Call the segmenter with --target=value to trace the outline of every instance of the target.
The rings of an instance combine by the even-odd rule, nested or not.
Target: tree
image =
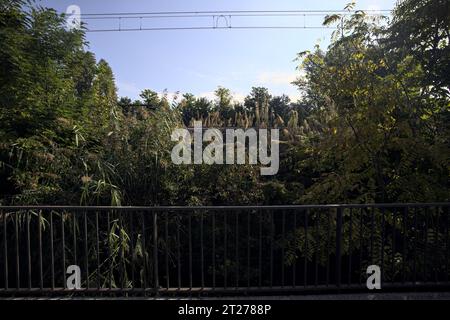
[[[404,57],[411,55],[416,59],[427,73],[423,78],[423,83],[424,87],[431,86],[431,90],[435,93],[449,97],[450,95],[450,73],[447,71],[450,70],[450,2],[446,0],[424,0],[420,1],[412,0],[407,0],[399,2],[394,11],[394,18],[388,30],[389,36],[386,40],[387,47],[395,54]]]
[[[251,93],[245,99],[244,104],[246,108],[252,112],[255,116],[256,125],[259,126],[261,122],[265,122],[267,124],[270,111],[269,112],[269,107],[268,103],[271,98],[267,88],[261,87],[252,87]]]
[[[283,95],[281,96],[276,96],[271,99],[269,103],[269,107],[270,111],[274,114],[271,116],[278,116],[282,117],[285,121],[286,122],[287,121],[287,117],[290,110],[290,99],[287,95]]]
[[[218,107],[219,110],[223,110],[229,108],[231,104],[232,98],[232,96],[230,90],[226,88],[219,86],[214,92],[215,95],[217,99],[217,103]]]
[[[448,198],[448,180],[449,170],[443,153],[450,154],[443,133],[429,129],[437,126],[427,115],[427,110],[436,110],[437,102],[432,94],[423,95],[422,79],[427,75],[418,61],[411,56],[397,57],[389,54],[389,48],[384,45],[387,34],[363,13],[359,12],[343,20],[343,31],[334,40],[326,52],[317,49],[312,53],[306,53],[302,64],[307,77],[297,82],[305,91],[308,99],[317,103],[319,107],[312,112],[325,114],[323,129],[317,136],[317,142],[311,141],[310,158],[304,165],[314,167],[317,181],[307,191],[304,201],[323,202],[343,202],[350,201],[367,202],[443,200]]]
[[[220,86],[215,90],[216,102],[216,109],[219,113],[222,118],[227,120],[233,118],[234,114],[233,109],[233,107],[231,103],[233,98],[229,89]]]
[[[117,106],[117,90],[115,84],[114,76],[112,70],[109,65],[105,60],[102,59],[98,62],[96,74],[93,80],[93,84],[92,88],[94,97],[93,105],[89,106],[88,114],[95,117],[92,118],[95,127],[103,126],[107,126],[111,117],[115,115]]]
[[[140,96],[143,100],[144,104],[145,104],[152,108],[156,108],[160,106],[161,100],[156,92],[149,89],[144,89],[140,94]]]

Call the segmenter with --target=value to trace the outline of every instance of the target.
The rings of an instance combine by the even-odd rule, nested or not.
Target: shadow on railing
[[[56,294],[123,295],[190,294],[225,294],[301,292],[342,290],[367,291],[367,267],[374,264],[381,269],[381,290],[449,287],[449,203],[430,203],[426,204],[394,204],[196,207],[101,207],[33,206],[0,207],[0,295],[9,296],[22,294],[43,295]]]

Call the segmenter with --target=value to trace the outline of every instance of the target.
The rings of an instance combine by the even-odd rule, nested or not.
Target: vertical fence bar
[[[309,209],[306,209],[304,212],[304,229],[305,233],[304,252],[304,286],[307,287],[307,268],[308,260],[307,262],[308,242],[308,219]]]
[[[448,276],[449,266],[448,268],[449,262],[449,255],[450,257],[449,250],[449,244],[448,246],[449,240],[448,232],[449,226],[448,228],[449,215],[448,217],[449,213],[448,207],[449,206],[445,207],[445,281],[448,282]]]
[[[449,257],[450,255],[449,250],[450,252],[449,243],[449,208],[447,205],[446,210],[446,212],[445,217],[446,215],[445,230],[445,246],[446,250],[445,259],[445,281],[448,282],[449,280]]]
[[[373,265],[374,263],[374,243],[375,225],[375,207],[372,207],[371,214],[371,223],[370,242],[370,260]]]
[[[295,259],[293,264],[292,275],[292,285],[295,289],[296,285],[296,273],[297,263],[297,259]],[[293,212],[293,229],[294,239],[296,238],[297,224],[297,215],[295,209]],[[272,221],[273,219],[273,213],[272,215]],[[273,234],[272,236],[272,242],[273,240]],[[274,276],[272,275],[271,275],[272,277]]]
[[[250,283],[251,265],[251,260],[250,256],[251,250],[250,245],[251,247],[251,242],[250,235],[251,237],[250,227],[250,223],[251,213],[249,210],[247,216],[247,289],[251,288],[250,287]]]
[[[424,217],[425,221],[424,232],[424,243],[423,262],[423,281],[426,282],[427,282],[427,265],[428,237],[428,209],[429,208],[425,207]]]
[[[169,268],[169,232],[168,228],[169,222],[168,213],[166,210],[165,215],[165,257],[166,285],[167,291],[170,287]]]
[[[159,290],[159,283],[158,262],[158,238],[157,217],[157,213],[155,210],[153,213],[153,252],[154,272],[154,288],[155,294],[157,294]]]
[[[434,257],[434,268],[435,282],[438,282],[438,273],[439,257],[438,252],[440,251],[438,248],[438,241],[440,230],[439,225],[439,208],[435,206],[436,220],[434,231],[434,248],[435,252]]]
[[[341,282],[341,256],[342,234],[342,215],[343,215],[341,206],[337,209],[336,222],[336,283],[338,288],[340,288]]]
[[[216,288],[216,212],[214,211],[212,212],[211,213],[212,233],[212,270],[213,290],[217,289]]]
[[[119,209],[118,212],[118,222],[119,242],[119,261],[120,267],[119,265],[120,279],[120,286],[121,290],[123,290],[125,285],[125,269],[124,262],[125,264],[124,257],[124,249],[125,251],[124,244],[124,234],[123,236],[124,231],[122,213]]]
[[[258,261],[258,286],[261,287],[262,285],[262,213],[263,212],[259,211],[259,242]]]
[[[61,240],[62,260],[62,267],[63,283],[62,288],[66,289],[66,276],[65,249],[65,237],[64,218],[64,211],[62,211],[61,214]]]
[[[274,263],[273,259],[274,253],[274,216],[273,211],[271,211],[270,218],[270,285],[272,288],[273,284],[273,275]]]
[[[107,239],[108,255],[109,263],[108,284],[110,290],[112,290],[113,267],[113,254],[111,246],[111,235],[110,237],[111,231],[111,222],[110,211],[108,211],[107,214],[107,234],[106,232]],[[142,249],[145,260],[145,244],[144,244]],[[143,229],[144,227],[144,221],[143,219]],[[144,238],[144,234],[143,232],[143,236]],[[145,276],[145,272],[144,270],[144,274]]]
[[[42,212],[43,211],[39,210],[38,217],[38,234],[39,254],[39,277],[40,289],[43,290],[43,261],[42,242],[42,222],[41,224],[42,216]]]
[[[87,217],[87,212],[85,211],[83,216],[84,224],[84,242],[85,260],[85,264],[86,282],[86,286],[88,290],[90,286],[89,275],[89,255],[88,240],[88,236]]]
[[[315,277],[314,284],[316,288],[318,285],[319,263],[320,245],[320,240],[319,225],[320,215],[320,211],[317,211],[316,215],[315,228],[315,245],[316,249],[315,250],[315,273],[314,271]]]
[[[235,220],[236,218],[235,225],[235,247],[236,253],[235,251],[236,263],[236,284],[235,286],[237,290],[239,286],[239,241],[239,211],[236,211]]]
[[[76,213],[74,210],[72,213],[73,220],[72,229],[73,236],[72,234],[73,242],[73,257],[74,265],[78,265],[77,260],[77,235],[76,228],[77,220]],[[109,232],[108,233],[109,235]]]
[[[19,226],[18,212],[15,212],[15,239],[16,259],[16,289],[19,290],[20,288],[20,261],[19,254],[20,256],[19,249],[19,237],[18,224]]]
[[[100,290],[101,285],[100,280],[100,248],[99,241],[100,243],[99,230],[99,214],[97,210],[95,213],[95,220],[96,240],[96,256],[97,264],[96,268],[97,276],[97,290]]]
[[[50,244],[51,264],[51,289],[54,290],[55,288],[55,279],[54,260],[55,260],[54,255],[54,246],[53,241],[54,243],[53,226],[53,211],[50,211]]]
[[[31,250],[30,237],[31,239],[30,232],[30,222],[31,218],[30,213],[29,211],[26,212],[26,216],[27,222],[26,220],[27,230],[27,252],[28,272],[28,289],[31,290],[32,286],[32,268],[31,263],[32,265],[31,258]]]
[[[129,246],[130,251],[131,277],[131,290],[134,291],[135,287],[135,274],[134,276],[135,270],[135,251],[134,244],[135,246],[134,233],[134,232],[133,211],[129,211],[127,215],[125,216],[129,219],[126,220],[129,221],[129,230],[127,233],[129,236],[130,245]],[[127,282],[127,286],[128,288],[128,284]]]
[[[417,218],[417,207],[415,207],[414,210],[414,246],[413,265],[413,274],[414,284],[416,284],[417,280],[417,260],[416,262],[417,253],[418,235],[419,233],[417,227],[418,223]]]
[[[8,271],[8,254],[7,235],[7,213],[4,211],[0,211],[1,214],[2,212],[3,220],[3,242],[4,262],[4,274],[5,290],[8,290],[9,285],[8,280],[9,276]]]
[[[142,226],[141,245],[141,249],[143,257],[142,276],[142,289],[144,293],[145,294],[147,287],[147,254],[145,236],[146,231],[145,220],[145,216],[144,212],[141,211]]]
[[[193,213],[189,212],[188,217],[188,234],[189,258],[189,284],[190,290],[192,290],[193,282],[193,278],[192,259],[192,214]]]
[[[212,276],[213,290],[215,290],[216,286],[216,257],[215,232],[215,211],[212,211],[212,256]]]
[[[286,228],[285,224],[286,219],[285,212],[283,209],[282,214],[282,239],[281,246],[282,244],[282,249],[281,256],[282,254],[281,263],[281,287],[283,288],[285,284],[285,230]]]
[[[135,248],[136,242],[135,238],[134,221],[134,211],[130,211],[129,215],[130,219],[130,239],[131,245],[130,243],[131,253],[131,284],[132,290],[135,290],[136,286],[135,273],[135,263],[136,257]]]
[[[396,227],[397,223],[396,222],[397,216],[395,208],[392,213],[393,221],[392,241],[391,260],[391,274],[392,272],[391,278],[391,282],[393,283],[395,279],[395,260],[396,240]]]
[[[408,213],[408,209],[405,205],[403,212],[403,233],[402,242],[403,246],[402,257],[402,283],[405,283],[406,279],[406,265],[407,245],[407,239],[406,241],[407,235],[407,221]]]
[[[200,251],[201,277],[201,286],[202,290],[203,290],[205,286],[204,267],[204,213],[202,210],[200,217]]]
[[[385,234],[386,234],[385,227],[385,210],[383,207],[381,210],[382,217],[381,228],[381,244],[380,248],[381,264],[381,283],[383,283],[385,278],[384,256]]]
[[[351,207],[349,210],[349,235],[348,254],[348,284],[350,287],[352,280],[352,253],[353,245],[352,247],[353,241],[353,210]]]
[[[181,216],[177,214],[176,236],[177,248],[177,278],[178,290],[182,289],[181,288],[181,260],[180,245],[181,247],[180,240],[180,232]]]
[[[224,211],[224,269],[224,287],[226,290],[227,286],[227,211]]]
[[[326,286],[329,286],[330,278],[330,254],[331,234],[331,208],[327,213],[327,221],[328,219],[327,228],[327,232],[326,251]]]
[[[360,210],[360,214],[359,237],[359,243],[360,247],[359,254],[359,283],[361,287],[362,285],[362,275],[363,275],[362,271],[363,267],[362,264],[364,237],[364,229],[363,231],[364,225],[364,210],[362,207]]]

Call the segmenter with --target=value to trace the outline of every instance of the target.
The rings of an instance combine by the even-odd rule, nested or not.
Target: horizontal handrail
[[[302,209],[352,208],[389,208],[432,207],[445,207],[450,206],[450,202],[432,202],[428,203],[380,203],[358,204],[333,204],[311,205],[253,205],[209,206],[88,206],[46,205],[1,206],[0,205],[0,210],[80,210],[84,211],[107,210],[119,210],[123,211],[132,210],[153,211],[176,210],[260,210],[258,209],[268,210],[272,209],[276,210],[283,209],[287,210]]]

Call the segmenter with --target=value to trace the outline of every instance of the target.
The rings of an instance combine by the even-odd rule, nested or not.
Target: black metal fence
[[[317,290],[366,290],[367,268],[371,264],[381,267],[381,290],[393,290],[399,288],[433,288],[450,287],[449,226],[449,202],[423,204],[306,205],[290,206],[170,207],[84,207],[52,206],[0,207],[0,295],[103,295],[128,296],[137,295],[228,294],[302,292]],[[67,283],[72,274],[68,268],[71,264],[78,266],[81,273],[81,283],[78,289],[70,289]]]

